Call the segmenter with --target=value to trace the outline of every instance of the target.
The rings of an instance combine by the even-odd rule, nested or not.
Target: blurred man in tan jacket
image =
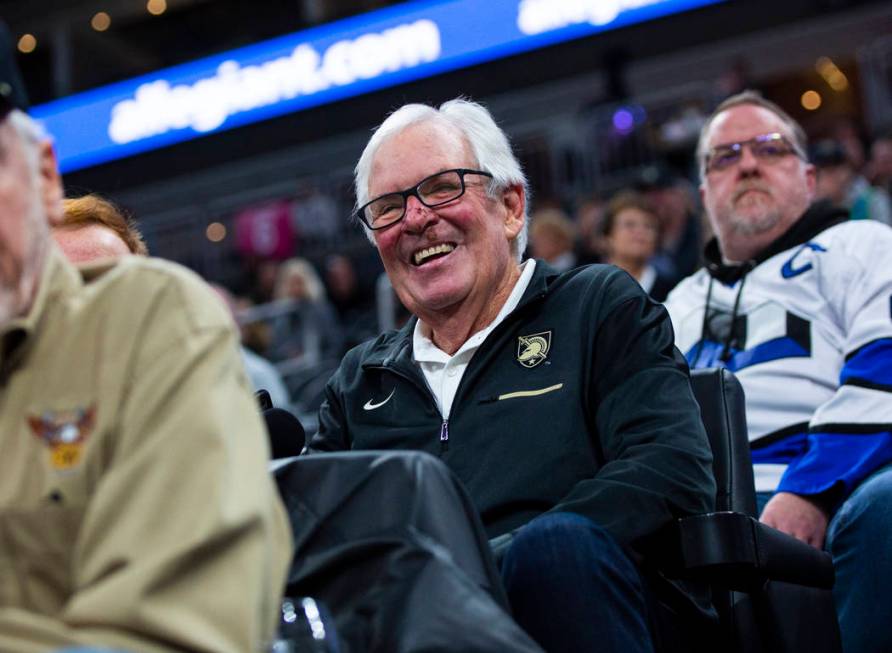
[[[61,185],[52,148],[35,123],[18,109],[24,102],[7,47],[8,35],[0,33],[0,630],[0,651],[39,652],[75,645],[101,646],[143,652],[199,651],[243,653],[262,650],[273,636],[291,545],[285,514],[266,468],[268,453],[265,432],[238,355],[236,335],[224,306],[198,278],[180,267],[134,256],[78,270],[66,261],[50,238],[50,226],[62,219]]]

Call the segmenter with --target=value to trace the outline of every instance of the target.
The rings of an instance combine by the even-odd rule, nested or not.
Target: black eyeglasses
[[[741,159],[744,147],[748,147],[755,158],[766,163],[773,163],[789,155],[795,155],[804,160],[805,158],[793,144],[783,135],[779,133],[770,133],[757,136],[751,139],[744,141],[719,145],[710,149],[706,158],[705,168],[708,172],[725,170],[737,164]]]
[[[491,173],[470,169],[451,169],[426,177],[413,187],[405,190],[386,194],[371,200],[356,211],[356,217],[372,230],[382,229],[398,222],[405,216],[408,198],[413,195],[426,207],[433,208],[455,200],[463,195],[466,189],[465,175],[472,174],[493,178]]]

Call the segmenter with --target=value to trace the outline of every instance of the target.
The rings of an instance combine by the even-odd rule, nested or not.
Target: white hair
[[[438,108],[422,104],[407,104],[393,112],[374,132],[366,146],[355,168],[355,182],[356,208],[361,207],[370,199],[368,195],[372,164],[376,153],[383,143],[412,125],[427,122],[439,122],[456,130],[467,142],[476,160],[476,167],[491,174],[492,178],[487,188],[488,196],[495,198],[503,190],[513,185],[521,185],[525,200],[529,199],[528,183],[519,163],[513,153],[507,136],[498,126],[487,109],[480,104],[460,98],[445,102]],[[511,250],[519,263],[526,248],[529,201],[524,202],[523,228],[511,243]],[[373,242],[371,231],[363,225],[369,239]]]
[[[8,116],[7,119],[16,132],[21,142],[30,167],[35,173],[38,167],[39,155],[39,150],[38,145],[43,142],[51,140],[41,124],[37,122],[21,110],[13,109]]]
[[[19,139],[29,174],[28,187],[19,189],[20,192],[29,196],[27,212],[24,218],[23,228],[25,233],[24,250],[20,253],[21,261],[12,260],[17,269],[16,278],[10,286],[0,285],[0,326],[5,325],[10,319],[24,314],[30,307],[35,295],[40,273],[48,251],[50,241],[46,219],[41,201],[39,181],[40,171],[40,144],[48,139],[39,124],[19,110],[12,110],[3,123],[8,123]]]

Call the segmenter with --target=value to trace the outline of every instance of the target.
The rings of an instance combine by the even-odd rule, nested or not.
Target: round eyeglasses
[[[434,208],[456,200],[464,194],[466,189],[465,175],[479,175],[492,178],[492,174],[479,170],[458,168],[443,171],[422,179],[418,184],[408,189],[382,195],[366,203],[356,211],[356,217],[372,230],[382,229],[398,222],[405,216],[408,198],[414,195],[425,207]]]

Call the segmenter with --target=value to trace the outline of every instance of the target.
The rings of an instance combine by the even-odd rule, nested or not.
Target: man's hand
[[[778,492],[767,502],[759,521],[788,534],[816,548],[822,549],[829,519],[826,513],[814,503],[803,496],[786,492]]]

